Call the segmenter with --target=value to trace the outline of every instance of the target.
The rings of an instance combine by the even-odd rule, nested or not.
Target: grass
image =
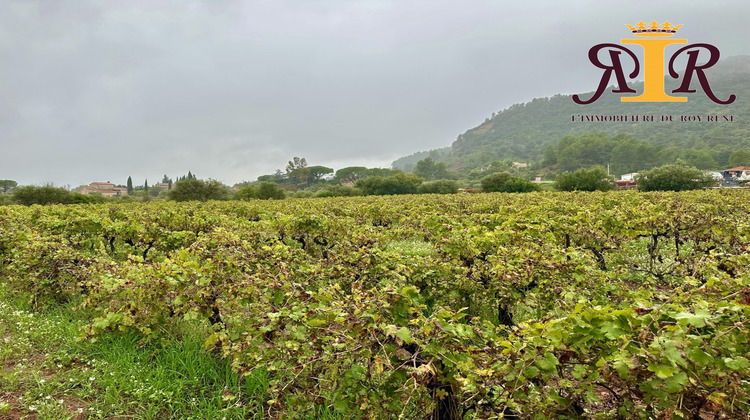
[[[266,373],[258,369],[253,376],[241,378],[231,370],[227,362],[203,351],[204,325],[184,322],[177,337],[144,346],[138,334],[131,332],[112,333],[101,337],[95,342],[79,341],[80,333],[78,328],[85,324],[86,313],[70,311],[76,302],[33,313],[23,299],[14,296],[0,286],[0,418],[75,419],[115,418],[122,419],[235,419],[264,418],[263,407],[268,381]]]

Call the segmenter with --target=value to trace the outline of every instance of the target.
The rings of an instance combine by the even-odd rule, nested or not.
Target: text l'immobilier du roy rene
[[[637,115],[589,115],[579,114],[571,116],[571,122],[688,122],[703,123],[736,122],[737,118],[733,115]]]

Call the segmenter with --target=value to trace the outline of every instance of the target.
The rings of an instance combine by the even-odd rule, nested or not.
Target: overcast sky
[[[750,2],[744,0],[518,1],[482,0],[460,1],[429,0],[357,1],[353,0],[177,1],[0,0],[0,179],[14,179],[23,184],[52,183],[74,187],[97,180],[124,184],[130,174],[136,184],[159,182],[164,173],[174,178],[189,171],[231,184],[283,169],[292,156],[306,157],[308,163],[338,168],[355,165],[387,167],[393,159],[418,151],[449,146],[457,135],[482,122],[487,116],[512,104],[558,93],[581,93],[595,90],[600,74],[585,57],[591,45],[631,37],[624,24],[655,20],[683,24],[679,35],[693,42],[707,42],[719,47],[723,57],[750,53]]]

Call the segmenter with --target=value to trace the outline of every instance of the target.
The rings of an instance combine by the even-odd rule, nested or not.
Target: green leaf
[[[401,327],[396,333],[396,336],[402,340],[407,343],[410,343],[415,342],[414,341],[409,330],[405,327]]]
[[[628,361],[622,360],[618,360],[613,363],[613,366],[618,373],[622,378],[627,378],[629,370],[632,366],[629,366],[633,363],[628,363]]]
[[[321,327],[327,325],[329,322],[324,315],[320,314],[322,315],[316,315],[308,319],[307,324],[308,326],[313,327]]]
[[[735,371],[739,371],[747,369],[750,365],[750,361],[744,357],[739,356],[733,359],[731,358],[724,358],[724,363],[727,368]]]
[[[558,391],[553,388],[553,389],[550,390],[550,398],[555,402],[561,405],[566,405],[570,404],[571,400],[567,398],[565,398],[559,395]]]
[[[654,372],[656,376],[662,379],[668,378],[674,375],[678,370],[677,368],[672,366],[660,365],[653,363],[651,363],[648,368],[648,370]]]
[[[627,335],[627,332],[617,327],[614,323],[610,322],[606,322],[606,323],[602,325],[601,329],[605,334],[608,339],[613,340],[618,338],[623,335]]]
[[[695,314],[688,312],[681,312],[674,316],[675,319],[678,320],[684,319],[689,324],[695,327],[700,328],[705,326],[706,324],[705,320],[709,318],[710,314],[704,310],[697,310]]]
[[[539,374],[539,369],[533,366],[530,366],[524,371],[523,376],[527,378],[533,378]]]
[[[357,381],[362,380],[365,378],[367,372],[367,368],[361,365],[353,365],[350,369],[349,368],[344,376],[348,379]]]
[[[668,378],[663,381],[665,385],[664,390],[668,392],[673,393],[681,391],[687,382],[687,375],[683,372],[679,372]]]
[[[675,345],[673,342],[667,342],[664,346],[663,355],[671,362],[676,365],[685,367],[686,364],[679,349]]]
[[[419,291],[415,286],[407,286],[401,289],[401,294],[406,297],[410,298],[411,300],[415,301],[419,300],[420,296]]]
[[[699,366],[703,367],[709,364],[714,360],[712,356],[708,354],[701,349],[696,347],[697,348],[689,348],[685,351],[688,358]]]
[[[536,361],[536,365],[543,370],[546,371],[554,370],[556,365],[560,364],[558,360],[552,353],[546,353],[544,358]]]
[[[575,365],[572,372],[572,376],[576,379],[581,380],[587,374],[588,370],[586,366],[584,365]]]

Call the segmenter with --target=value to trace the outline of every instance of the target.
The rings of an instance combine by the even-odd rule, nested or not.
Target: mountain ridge
[[[697,78],[693,76],[692,87],[698,91],[688,95],[688,102],[666,102],[624,103],[620,101],[620,95],[611,93],[611,87],[597,101],[589,105],[579,105],[573,102],[571,94],[558,94],[551,97],[535,98],[528,102],[515,104],[486,118],[484,122],[460,134],[450,146],[416,153],[395,160],[392,167],[407,170],[419,160],[429,157],[438,162],[446,162],[450,168],[461,173],[483,167],[496,160],[541,161],[544,151],[565,136],[578,136],[594,132],[610,135],[626,134],[655,146],[686,148],[710,151],[718,162],[725,162],[727,157],[733,150],[750,148],[750,54],[725,58],[705,72],[712,89],[719,99],[725,99],[732,93],[738,97],[732,105],[720,105],[712,102],[698,86]],[[616,121],[608,122],[576,120],[575,115],[590,116],[599,115],[654,116],[657,121]],[[677,87],[678,81],[667,76],[665,83],[667,93]],[[701,122],[678,121],[681,116],[701,116]],[[643,82],[636,82],[631,85],[639,92],[643,90]],[[660,116],[670,116],[677,121],[663,123]],[[720,117],[718,122],[705,121],[709,115]],[[593,92],[579,94],[584,98],[590,98]],[[733,120],[724,122],[724,116]]]

